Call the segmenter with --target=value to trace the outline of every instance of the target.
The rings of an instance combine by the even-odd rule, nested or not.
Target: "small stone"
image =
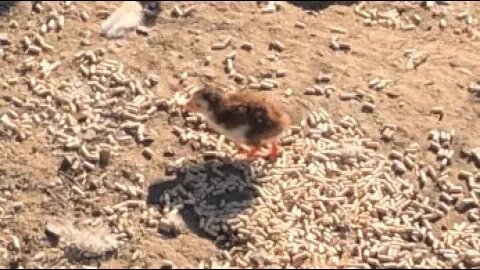
[[[47,24],[49,30],[51,31],[55,31],[57,28],[57,21],[53,19],[50,19]]]
[[[179,6],[175,6],[171,13],[172,16],[175,17],[182,17],[184,14],[182,10],[181,10]]]
[[[9,25],[10,28],[17,29],[19,28],[19,23],[16,21],[14,20],[10,22]]]
[[[191,6],[183,10],[183,15],[186,16],[191,16],[195,11],[196,13],[196,8],[193,6]]]
[[[293,95],[293,90],[290,88],[289,88],[284,92],[286,93],[284,93],[286,97],[289,97]]]
[[[171,236],[175,237],[185,232],[186,228],[186,226],[181,217],[177,211],[173,211],[169,213],[168,213],[165,217],[161,219],[158,225],[159,232],[165,235]]]
[[[80,43],[82,46],[88,46],[92,45],[92,42],[88,39],[84,38],[86,39],[82,39]]]
[[[148,148],[145,148],[143,152],[142,151],[142,155],[148,160],[151,160],[153,158],[153,154],[154,154],[152,150],[151,149],[147,147]]]
[[[333,33],[343,34],[347,34],[347,30],[341,27],[330,27],[330,31]]]
[[[103,48],[99,48],[96,52],[97,55],[99,56],[103,56],[105,55],[107,51],[106,49],[102,47]]]
[[[301,29],[302,29],[306,28],[306,24],[302,22],[298,21],[296,23],[295,21],[294,27]]]
[[[315,79],[316,82],[319,83],[327,83],[331,81],[333,77],[333,74],[319,74]]]
[[[475,200],[474,200],[470,198],[466,198],[462,200],[457,202],[456,206],[455,204],[455,208],[458,212],[462,213],[464,213],[467,211],[476,207],[477,207]]]
[[[127,191],[128,195],[131,197],[137,197],[139,195],[137,191],[137,188],[133,186],[128,186]]]
[[[32,7],[32,10],[37,13],[39,13],[43,11],[44,10],[43,6],[40,1],[36,1],[36,3],[35,1]]]
[[[151,228],[154,228],[158,226],[158,220],[154,219],[149,219],[147,222],[147,226]]]
[[[88,13],[86,11],[82,11],[80,14],[81,19],[85,22],[88,21],[89,17]]]
[[[60,238],[63,230],[61,226],[55,222],[49,222],[46,227],[46,233],[51,235],[52,236],[56,238]]]
[[[404,174],[407,170],[406,166],[405,165],[402,161],[396,160],[394,160],[392,166],[394,171],[399,174]]]
[[[12,207],[15,212],[17,212],[23,209],[24,205],[24,203],[22,202],[16,202],[12,204]]]
[[[373,113],[375,109],[375,105],[372,103],[368,102],[364,102],[362,105],[362,111],[366,113]]]
[[[87,141],[91,141],[95,139],[97,136],[96,131],[92,129],[88,129],[83,136],[83,139]]]
[[[174,157],[176,154],[175,150],[171,147],[167,147],[165,151],[164,152],[164,157]]]
[[[350,51],[352,48],[350,44],[345,42],[341,42],[340,44],[339,42],[339,49],[343,51]]]
[[[160,265],[159,268],[162,269],[173,269],[174,267],[174,265],[172,261],[168,260],[163,260]]]
[[[72,189],[73,192],[82,197],[82,195],[83,197],[85,193],[84,192],[81,188],[77,186],[73,186]]]
[[[145,136],[144,137],[140,142],[141,143],[146,147],[151,145],[154,141],[154,138],[151,136],[147,136],[149,135]]]
[[[12,243],[14,250],[19,251],[21,248],[21,243],[19,239],[17,238],[19,237],[13,236],[12,239]]]
[[[454,28],[456,29],[453,29],[453,33],[458,35],[462,33],[462,29],[458,28]]]
[[[279,41],[277,40],[275,40],[270,44],[270,48],[273,49],[278,50],[276,51],[281,52],[285,50],[285,45]]]
[[[98,18],[104,19],[108,18],[109,14],[110,16],[110,11],[106,10],[99,10],[96,15],[97,15]]]
[[[149,74],[148,77],[149,80],[152,85],[153,86],[158,84],[159,83],[159,79],[158,76],[157,76],[153,74]]]
[[[72,156],[65,156],[62,161],[60,166],[60,170],[62,171],[66,171],[72,168],[72,166],[74,162],[74,157]]]
[[[244,50],[249,51],[254,47],[253,43],[249,42],[245,42],[241,44],[240,48]]]
[[[139,34],[144,36],[148,36],[150,31],[150,29],[145,26],[141,25],[139,26],[137,26],[136,31]]]
[[[109,162],[111,158],[111,152],[108,150],[102,150],[100,151],[99,164],[101,168],[108,166]]]
[[[467,256],[465,260],[466,260],[467,265],[468,265],[472,267],[479,267],[480,265],[480,257],[468,256]]]
[[[0,33],[0,45],[11,45],[11,42],[6,33]]]

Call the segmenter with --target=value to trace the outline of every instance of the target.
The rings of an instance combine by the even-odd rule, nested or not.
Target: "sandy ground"
[[[242,74],[259,76],[271,69],[285,69],[288,75],[278,79],[280,85],[271,92],[282,97],[297,122],[309,112],[320,107],[331,113],[336,118],[346,115],[354,116],[370,138],[381,140],[381,129],[384,124],[393,124],[399,127],[391,142],[381,142],[381,151],[387,153],[392,149],[400,149],[415,141],[426,151],[428,144],[427,135],[431,129],[456,129],[456,139],[453,148],[456,152],[480,146],[480,99],[467,88],[480,78],[479,40],[464,33],[455,33],[454,28],[464,29],[466,23],[455,18],[461,11],[469,11],[474,18],[480,16],[480,4],[473,2],[450,3],[447,14],[448,26],[444,29],[439,28],[439,18],[432,16],[432,11],[415,5],[401,14],[407,17],[418,14],[423,20],[411,31],[395,30],[378,25],[366,26],[350,4],[334,4],[308,10],[291,3],[282,2],[280,11],[270,14],[261,14],[255,2],[235,2],[164,3],[163,10],[147,37],[131,31],[124,39],[110,41],[98,36],[100,19],[96,14],[99,9],[113,10],[119,4],[115,2],[74,2],[75,10],[65,15],[65,29],[57,33],[49,33],[44,36],[46,42],[54,46],[54,51],[41,54],[44,59],[66,61],[50,75],[60,79],[79,75],[70,59],[80,50],[105,48],[107,57],[121,61],[133,76],[144,79],[148,73],[158,76],[159,84],[153,89],[157,97],[172,97],[175,91],[167,83],[185,72],[189,73],[188,82],[211,81],[226,88],[241,87],[225,74],[222,62],[226,55],[236,49],[236,70]],[[126,200],[125,195],[112,189],[102,193],[88,189],[82,197],[71,193],[71,183],[50,187],[60,176],[61,151],[51,145],[44,128],[36,128],[33,135],[20,143],[0,133],[0,243],[10,251],[2,259],[0,250],[0,266],[15,267],[32,265],[32,257],[43,251],[49,252],[51,245],[45,238],[45,226],[52,217],[84,219],[97,215],[102,208]],[[175,238],[166,238],[139,222],[138,213],[130,218],[137,233],[115,257],[98,262],[81,263],[104,268],[123,267],[159,267],[164,259],[182,267],[193,267],[216,254],[217,246],[208,238],[192,229]],[[145,175],[144,191],[148,194],[150,185],[162,181],[167,163],[192,153],[189,145],[181,145],[172,133],[172,125],[182,120],[160,112],[146,123],[146,127],[155,137],[150,147],[155,154],[152,160],[144,159],[141,146],[133,144],[122,148],[106,169],[92,173],[89,179],[94,183],[104,172],[106,187],[116,182],[128,184],[136,172]],[[22,76],[15,68],[28,56],[20,49],[21,38],[36,31],[49,12],[31,13],[30,3],[23,2],[12,6],[0,15],[0,33],[7,33],[12,44],[3,46],[4,55],[0,60],[0,95],[24,97],[29,94],[24,83],[8,84],[7,79]],[[336,86],[331,95],[307,96],[302,93],[312,85],[319,73],[334,74],[330,84]],[[406,71],[405,49],[428,53],[428,58],[415,69]],[[195,7],[196,11],[189,17],[174,18],[169,14],[176,4]],[[269,44],[278,39],[286,47],[276,61],[268,60]],[[478,168],[455,155],[451,170],[455,173],[462,169],[478,172]],[[350,51],[334,51],[329,46],[333,35],[352,46]],[[368,87],[369,82],[376,77],[392,80],[388,86],[378,91]],[[211,44],[232,35],[232,47],[224,50],[211,50]],[[448,226],[466,219],[453,211],[438,223]],[[365,99],[340,100],[341,93],[363,90]],[[361,110],[364,100],[373,100],[375,111],[367,114]],[[367,5],[386,11],[396,3],[375,2]],[[68,265],[64,258],[53,256],[46,265]],[[438,116],[430,113],[431,107],[443,106],[444,116],[440,121]],[[435,156],[425,151],[420,157],[429,164],[435,164]],[[253,42],[254,48],[249,52],[238,48],[243,41]],[[12,105],[0,99],[0,113],[7,111]],[[20,251],[12,246],[12,236],[16,236],[21,243]],[[426,186],[421,192],[435,196],[435,188]],[[84,10],[90,15],[85,23],[78,14]],[[174,149],[175,157],[164,156],[166,149]],[[12,210],[14,202],[23,202],[19,211]],[[332,27],[345,29],[346,33],[332,33]],[[141,258],[133,262],[131,255],[140,251]],[[211,56],[211,65],[204,66],[206,56]],[[86,35],[91,44],[81,45]],[[291,89],[293,95],[285,97],[286,89]],[[19,27],[11,28],[11,21],[16,21]],[[304,22],[305,28],[295,26],[297,22]]]

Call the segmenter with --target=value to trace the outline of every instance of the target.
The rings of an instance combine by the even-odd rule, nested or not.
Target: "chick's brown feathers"
[[[275,99],[269,95],[265,93],[246,91],[229,94],[225,94],[217,90],[205,89],[194,94],[187,107],[188,109],[202,113],[216,126],[223,130],[226,136],[232,138],[228,133],[232,133],[236,130],[242,130],[241,142],[253,146],[259,146],[272,140],[276,139],[291,122],[289,115],[283,110],[283,106]],[[204,102],[204,109],[195,105],[199,100]]]
[[[226,128],[230,126],[234,127],[246,122],[249,127],[245,134],[248,144],[258,146],[265,140],[276,137],[281,134],[286,127],[290,124],[290,119],[287,114],[283,111],[281,105],[272,98],[255,92],[248,93],[239,93],[230,95],[229,98],[230,104],[218,112],[218,120],[225,123]]]

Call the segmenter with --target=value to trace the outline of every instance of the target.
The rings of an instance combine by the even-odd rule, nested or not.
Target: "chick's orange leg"
[[[247,157],[250,158],[255,157],[255,155],[258,151],[259,148],[257,146],[253,146],[247,154]]]
[[[276,142],[272,143],[270,156],[274,161],[277,158],[278,154],[278,147],[276,143],[274,143]]]

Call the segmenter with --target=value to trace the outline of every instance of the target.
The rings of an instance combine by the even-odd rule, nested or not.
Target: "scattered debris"
[[[107,227],[83,228],[78,228],[68,221],[61,221],[57,219],[49,222],[46,228],[46,232],[57,238],[64,245],[66,249],[65,251],[69,253],[74,252],[77,259],[86,258],[96,258],[105,256],[116,250],[120,247],[120,243],[117,241],[115,236],[109,233]]]
[[[427,60],[429,56],[429,54],[424,52],[418,52],[414,50],[407,50],[404,55],[407,59],[406,66],[405,65],[406,70],[416,70],[420,65],[425,63]]]
[[[231,24],[227,19],[213,26],[222,31],[217,41],[205,40],[207,30],[186,29],[195,42],[202,41],[217,52],[195,52],[198,62],[187,63],[188,53],[174,52],[176,60],[169,63],[184,88],[163,92],[165,77],[137,67],[125,59],[128,46],[126,41],[117,41],[100,48],[91,28],[79,29],[75,44],[84,46],[74,57],[58,43],[71,41],[65,31],[78,23],[92,23],[107,18],[100,31],[110,37],[122,35],[127,28],[155,40],[150,29],[140,24],[142,16],[122,21],[121,28],[109,28],[109,23],[123,17],[106,10],[88,11],[66,0],[61,11],[36,1],[34,5],[35,24],[25,24],[24,20],[9,20],[0,34],[0,60],[13,68],[0,76],[0,151],[3,158],[22,162],[44,157],[49,150],[59,163],[59,171],[31,186],[31,176],[0,169],[0,221],[5,237],[0,237],[0,268],[80,267],[88,269],[101,266],[99,261],[119,252],[133,268],[144,267],[148,254],[138,247],[139,236],[149,235],[177,237],[187,231],[186,218],[222,248],[214,257],[202,261],[198,268],[319,268],[328,265],[343,268],[479,268],[480,174],[480,147],[461,146],[460,156],[466,159],[461,170],[454,167],[459,141],[454,130],[435,129],[430,132],[428,149],[434,153],[425,159],[422,147],[418,143],[404,144],[405,127],[385,123],[374,139],[369,137],[358,119],[350,116],[333,116],[319,107],[291,127],[281,139],[282,150],[279,159],[273,162],[260,158],[246,163],[239,148],[223,137],[210,132],[204,118],[181,112],[189,93],[198,87],[192,81],[197,78],[227,78],[237,86],[284,95],[284,102],[313,98],[294,94],[301,90],[290,84],[298,74],[288,64],[297,60],[291,54],[303,43],[277,35],[281,26],[270,23],[271,39],[262,42],[249,36],[228,35]],[[449,14],[448,1],[421,1],[388,4],[383,11],[366,1],[353,6],[354,12],[368,28],[378,25],[412,35],[427,28],[447,36],[449,31],[473,39],[478,38],[478,19],[472,11]],[[351,76],[350,67],[331,66],[320,59],[320,67],[305,71],[305,77],[315,81],[303,91],[321,101],[339,90],[338,98],[372,115],[358,115],[359,119],[377,119],[380,104],[384,110],[380,93],[363,89],[365,82],[347,86],[341,81]],[[331,53],[337,58],[356,56],[363,54],[357,30],[332,25],[330,49],[349,53]],[[44,207],[49,213],[62,218],[47,218],[46,235],[57,243],[48,246],[16,225],[27,215],[35,212],[33,207]],[[160,115],[169,119],[172,131],[185,146],[184,150],[159,146],[153,119]],[[154,205],[147,205],[146,185],[152,182],[152,168],[163,167],[172,185],[153,196]],[[398,97],[397,87],[389,87],[399,78],[386,72],[391,79],[372,76],[367,88]],[[289,24],[295,34],[318,38],[310,18],[296,17]],[[412,49],[405,52],[406,70],[415,70],[428,60],[430,54]],[[193,5],[185,8],[182,4],[173,8],[172,13],[178,23],[198,9]],[[460,88],[480,97],[480,82],[473,82],[468,86],[462,82]],[[243,55],[258,57],[258,68],[244,69]],[[22,191],[38,190],[43,199],[22,201]],[[177,262],[165,257],[157,262],[160,269],[175,269]],[[462,216],[462,220],[447,226],[438,221],[454,213]],[[280,4],[270,0],[260,13],[273,13],[280,10]],[[429,110],[441,120],[451,108],[436,106]],[[132,151],[140,164],[128,163],[121,154]],[[469,76],[475,75],[474,65],[459,71]],[[48,148],[30,147],[30,142],[44,141]],[[19,145],[29,148],[23,154],[11,150]],[[282,14],[264,14],[274,22]],[[411,10],[420,4],[427,9],[417,13]],[[69,214],[84,219],[75,223],[68,218]],[[169,98],[159,98],[157,93],[172,93]],[[142,6],[135,2],[131,7],[140,12]],[[325,52],[315,51],[315,57],[325,57]],[[224,74],[215,70],[219,65],[226,69]],[[345,39],[359,46],[357,52]],[[348,14],[343,10],[337,10],[339,17]],[[306,12],[313,18],[319,12]]]

